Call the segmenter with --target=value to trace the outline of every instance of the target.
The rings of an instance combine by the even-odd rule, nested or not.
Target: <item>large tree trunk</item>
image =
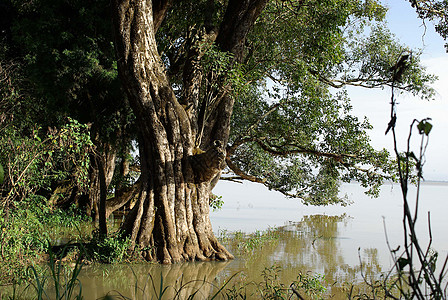
[[[221,102],[208,112],[213,119],[206,124],[199,121],[197,115],[185,107],[197,108],[199,99],[193,96],[189,99],[183,99],[183,106],[178,102],[167,77],[156,46],[155,33],[160,25],[171,1],[131,0],[115,0],[114,23],[117,56],[120,76],[128,95],[130,104],[136,116],[141,136],[141,188],[138,201],[126,219],[122,229],[140,249],[146,249],[143,253],[146,259],[169,263],[192,260],[225,260],[234,258],[217,240],[213,233],[209,215],[209,198],[213,181],[220,173],[224,166],[225,148],[228,139],[230,119],[233,103],[232,98],[224,94]],[[223,32],[241,35],[234,41],[238,46],[224,44],[223,50],[241,49],[240,45],[248,31],[250,24],[243,24],[246,29],[233,31],[223,27]],[[258,2],[262,4],[267,1],[229,1],[248,11],[254,11]],[[191,88],[189,94],[197,95],[192,89],[197,89],[199,85],[191,84],[185,88]],[[194,76],[183,76],[191,81],[201,73],[196,71]],[[252,24],[258,15],[250,14]],[[192,105],[185,105],[189,100]]]

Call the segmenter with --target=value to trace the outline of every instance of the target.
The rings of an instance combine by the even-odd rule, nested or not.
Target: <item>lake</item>
[[[336,206],[317,207],[311,206],[305,206],[297,200],[285,198],[282,194],[268,190],[257,184],[240,184],[228,182],[221,182],[213,191],[219,195],[223,195],[224,204],[221,210],[210,213],[215,231],[225,229],[230,231],[239,230],[248,232],[286,225],[291,222],[299,222],[305,218],[313,215],[334,216],[345,216],[342,221],[338,222],[338,229],[335,238],[339,239],[338,248],[343,254],[345,263],[352,265],[359,263],[357,252],[359,247],[366,249],[377,248],[381,262],[387,263],[390,256],[386,243],[384,225],[386,225],[388,238],[392,247],[401,244],[403,240],[402,226],[403,204],[400,187],[394,184],[384,184],[378,198],[371,198],[364,194],[364,189],[356,183],[344,184],[341,189],[341,195],[347,195],[352,204],[346,207]],[[448,237],[447,233],[448,225],[448,183],[438,182],[422,183],[421,189],[418,227],[420,236],[424,240],[428,237],[427,214],[430,210],[433,236],[433,245],[443,257],[448,253]],[[411,187],[409,191],[409,201],[414,204],[416,187]]]
[[[204,278],[209,282],[219,285],[236,273],[233,283],[244,280],[261,281],[261,272],[273,266],[281,268],[278,278],[286,283],[295,280],[300,272],[325,275],[328,284],[341,283],[360,279],[360,260],[367,272],[380,273],[391,269],[392,261],[386,242],[386,232],[391,247],[395,248],[403,242],[402,221],[402,200],[399,185],[387,184],[383,186],[379,198],[370,199],[356,183],[342,185],[341,194],[346,194],[353,204],[346,207],[335,206],[319,207],[305,206],[297,200],[287,199],[279,193],[266,190],[263,186],[255,184],[241,184],[223,181],[218,184],[214,191],[218,195],[222,195],[224,202],[222,209],[210,213],[215,233],[238,231],[249,233],[274,227],[279,227],[279,238],[256,249],[251,255],[238,255],[238,249],[232,249],[231,244],[227,245],[236,255],[235,261],[220,263],[190,263],[167,266],[148,264],[127,266],[117,265],[92,266],[84,270],[81,279],[84,293],[87,299],[96,299],[115,289],[125,296],[135,296],[147,299],[141,295],[153,290],[153,281],[157,290],[162,276],[164,285],[179,287],[184,283],[195,280],[189,284],[190,292],[199,288],[204,298],[209,294],[212,288],[203,282]],[[421,190],[418,229],[422,243],[428,240],[427,212],[431,210],[431,222],[433,238],[433,248],[437,250],[441,258],[439,264],[448,253],[448,239],[447,235],[448,221],[448,183],[431,182],[422,184]],[[410,199],[414,198],[416,188],[410,188]],[[335,298],[344,298],[335,289]],[[170,296],[174,295],[175,291],[171,289]]]
[[[344,299],[345,294],[339,287],[345,282],[359,282],[361,278],[361,261],[364,273],[377,275],[391,269],[392,261],[386,242],[386,231],[390,247],[395,248],[403,242],[402,221],[402,200],[399,185],[386,184],[381,188],[380,198],[372,199],[365,195],[362,188],[356,183],[344,184],[341,189],[341,195],[346,194],[353,203],[346,207],[335,206],[319,207],[305,206],[297,200],[286,198],[279,193],[266,190],[263,186],[255,184],[244,184],[222,181],[215,188],[214,193],[223,196],[224,203],[223,208],[210,214],[216,235],[237,231],[249,233],[277,228],[276,232],[277,238],[255,247],[250,253],[241,253],[229,239],[223,242],[236,257],[233,261],[224,262],[188,263],[164,266],[152,264],[114,265],[97,265],[87,266],[82,272],[80,278],[85,299],[98,299],[106,294],[141,299],[153,299],[153,290],[159,291],[159,285],[163,279],[163,286],[170,286],[165,294],[167,299],[173,298],[180,289],[186,296],[198,290],[197,299],[207,298],[214,291],[213,285],[220,286],[235,274],[228,287],[237,286],[243,282],[261,282],[263,271],[278,275],[278,280],[288,285],[297,278],[298,274],[323,275],[334,299]],[[433,238],[433,248],[439,252],[439,266],[448,253],[448,219],[446,215],[448,211],[448,183],[431,182],[422,184],[421,190],[418,229],[420,241],[424,243],[428,242],[428,211],[431,211],[431,222]],[[409,194],[411,200],[415,195],[415,188],[411,188]]]

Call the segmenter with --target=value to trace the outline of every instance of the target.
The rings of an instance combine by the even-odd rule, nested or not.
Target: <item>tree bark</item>
[[[115,168],[116,152],[113,146],[105,143],[100,145],[101,151],[97,154],[91,155],[91,164],[89,172],[89,177],[90,181],[88,193],[86,194],[81,194],[78,201],[80,206],[86,210],[87,215],[91,217],[93,221],[98,221],[100,216],[99,213],[99,205],[101,200],[102,194],[107,195],[107,190],[112,180]],[[103,173],[99,172],[101,167],[103,167]],[[101,180],[105,181],[101,185]]]
[[[132,208],[134,207],[135,202],[134,200],[139,193],[140,189],[140,179],[131,186],[126,187],[122,187],[117,193],[116,191],[115,197],[106,200],[106,219],[115,211],[119,209],[124,206]]]
[[[115,35],[115,43],[120,77],[128,96],[131,107],[136,117],[141,137],[140,145],[141,171],[140,193],[136,204],[127,217],[121,230],[130,237],[134,246],[138,246],[146,259],[167,263],[196,260],[225,260],[234,258],[217,240],[213,233],[209,215],[209,198],[212,186],[212,182],[225,166],[225,148],[228,138],[233,99],[228,96],[211,110],[210,115],[214,117],[213,121],[206,124],[207,139],[200,144],[205,151],[197,151],[195,143],[198,132],[196,124],[197,116],[187,112],[190,103],[197,104],[197,94],[189,99],[182,99],[182,106],[175,96],[157,49],[155,34],[166,11],[164,3],[150,0],[133,1],[129,0],[115,0],[113,15]],[[250,22],[240,22],[246,29],[227,30],[228,37],[238,34],[231,43],[225,42],[224,51],[241,51],[241,43],[257,16],[252,12]],[[265,3],[266,1],[247,1],[237,6],[246,12],[254,10],[254,3]]]

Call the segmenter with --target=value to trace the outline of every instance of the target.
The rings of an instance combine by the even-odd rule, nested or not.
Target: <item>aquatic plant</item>
[[[222,243],[226,244],[230,244],[233,246],[232,248],[236,249],[240,255],[253,253],[255,250],[260,249],[267,244],[271,244],[279,239],[280,235],[278,228],[269,228],[266,230],[257,230],[253,233],[247,234],[241,231],[236,231],[232,232],[225,230],[221,230],[219,233],[219,238]]]
[[[51,299],[62,300],[83,299],[82,294],[82,285],[78,278],[83,265],[82,259],[79,255],[74,266],[72,267],[62,264],[62,260],[56,257],[49,246],[49,256],[48,265],[50,273],[50,277],[45,273],[39,275],[34,266],[30,266],[29,268],[34,280],[30,284],[35,290],[38,299]],[[51,281],[51,288],[48,288],[47,281]]]

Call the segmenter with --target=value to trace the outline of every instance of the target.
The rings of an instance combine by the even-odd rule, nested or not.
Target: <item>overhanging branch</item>
[[[271,144],[268,140],[256,139],[255,138],[255,142],[265,151],[271,154],[278,156],[286,156],[294,154],[311,154],[316,156],[325,157],[331,158],[341,163],[344,163],[343,158],[357,158],[357,156],[350,154],[339,154],[327,152],[324,152],[294,144],[285,144],[280,146]],[[289,147],[289,150],[284,148]]]
[[[226,158],[226,162],[228,167],[237,175],[240,176],[240,179],[247,180],[253,182],[265,184],[267,180],[265,178],[261,178],[247,174],[239,168],[232,162],[230,158]]]
[[[231,157],[235,152],[237,148],[246,143],[251,142],[257,143],[258,146],[264,151],[272,155],[284,157],[291,155],[302,154],[306,154],[321,157],[325,157],[333,160],[347,169],[347,170],[352,169],[365,173],[369,176],[374,175],[386,178],[390,178],[392,177],[385,174],[381,174],[376,171],[380,166],[374,165],[367,167],[363,167],[356,165],[356,163],[350,160],[363,160],[363,157],[356,155],[343,153],[341,154],[321,151],[293,144],[274,145],[266,139],[252,137],[238,140],[231,145],[227,147],[226,161],[229,168],[237,175],[242,179],[254,182],[262,183],[268,187],[266,179],[247,174],[231,161]],[[291,197],[294,195],[287,192],[281,192],[284,194]]]

